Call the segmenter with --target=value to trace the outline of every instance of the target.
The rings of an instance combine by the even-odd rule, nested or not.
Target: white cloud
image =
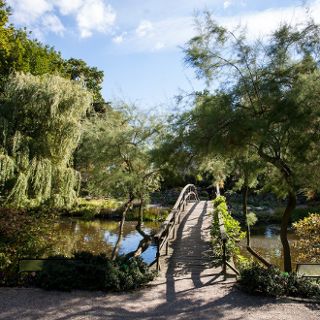
[[[223,3],[223,7],[226,9],[231,5],[231,1],[229,0],[225,0]]]
[[[114,43],[119,44],[123,43],[127,34],[128,33],[124,32],[121,34],[113,37],[112,40]]]
[[[66,15],[68,15],[77,12],[78,9],[84,4],[85,0],[53,0],[54,4],[58,7],[61,14]]]
[[[167,50],[176,49],[179,45],[183,45],[194,34],[193,25],[193,17],[180,17],[176,18],[170,19],[150,22],[152,21],[144,20],[140,21],[138,27],[126,33],[126,38],[121,39],[126,49],[130,51],[141,52],[145,51],[149,52],[153,52],[166,49]],[[115,38],[113,40],[115,43]]]
[[[165,46],[165,44],[161,42],[157,42],[155,45],[154,50],[157,51],[163,49]]]
[[[116,13],[110,5],[106,5],[103,0],[87,0],[83,6],[78,10],[76,19],[77,21],[81,36],[83,38],[91,36],[94,31],[102,32],[103,33],[107,33],[110,29],[114,23],[116,18]]]
[[[18,24],[29,25],[46,13],[52,11],[53,7],[49,0],[45,0],[8,0],[8,4],[14,9],[14,13],[13,17],[15,22]]]
[[[240,25],[247,28],[247,33],[248,39],[253,40],[265,35],[269,35],[273,31],[280,25],[284,23],[301,23],[305,22],[306,18],[306,9],[300,6],[298,7],[286,7],[270,9],[258,12],[251,12],[246,15],[229,17],[228,18],[220,17],[216,17],[217,21],[229,28],[232,29],[236,28]],[[320,0],[317,0],[310,3],[310,15],[314,18],[315,22],[320,23]]]
[[[183,45],[195,34],[194,25],[194,18],[191,16],[186,16],[156,21],[144,20],[140,21],[137,27],[128,32],[125,38],[120,37],[117,41],[122,43],[122,47],[129,51],[138,51],[155,52],[161,50],[174,50]],[[221,24],[232,30],[238,29],[240,24],[243,27],[247,27],[247,35],[249,40],[257,39],[258,37],[268,35],[282,23],[287,22],[295,23],[304,22],[306,18],[305,12],[305,8],[297,6],[291,6],[287,7],[281,7],[260,11],[253,11],[246,14],[225,17],[216,15],[213,17]],[[310,3],[310,11],[316,22],[320,22],[320,0],[315,0]],[[242,0],[241,5],[247,3]],[[232,4],[232,0],[228,1]]]
[[[64,26],[57,14],[66,15],[74,17],[81,37],[85,38],[90,36],[95,32],[108,33],[114,24],[116,18],[116,14],[114,10],[107,2],[107,0],[8,0],[8,4],[13,8],[13,21],[19,25],[25,26],[35,31],[42,38],[41,32],[45,33],[49,31],[58,34],[62,35],[65,30]]]
[[[151,33],[153,29],[153,25],[150,21],[146,20],[142,20],[136,30],[136,35],[141,38],[146,37],[148,35],[150,35],[150,31]]]
[[[63,35],[65,28],[61,21],[56,15],[52,14],[46,14],[46,15],[42,17],[42,25],[47,29],[54,33],[61,35]]]

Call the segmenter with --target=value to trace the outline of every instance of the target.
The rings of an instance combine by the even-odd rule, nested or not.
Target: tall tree
[[[60,207],[67,207],[72,205],[76,197],[79,184],[79,175],[72,167],[73,154],[79,142],[81,131],[81,122],[91,104],[91,95],[78,83],[53,75],[33,76],[20,73],[10,76],[4,92],[4,98],[0,106],[0,164],[1,170],[0,179],[1,197],[4,202],[15,206],[38,205],[45,203]]]
[[[11,12],[6,4],[6,1],[1,0],[0,3],[0,90],[0,97],[3,92],[7,77],[13,72],[19,72],[30,73],[34,75],[53,74],[57,74],[71,80],[82,80],[84,85],[93,95],[93,103],[96,110],[100,112],[106,109],[105,103],[101,93],[104,74],[95,67],[88,66],[86,62],[80,59],[71,58],[65,60],[55,48],[43,44],[39,41],[31,37],[32,34],[25,29],[19,29],[10,24],[10,18]]]
[[[306,175],[319,164],[319,108],[318,102],[320,88],[319,81],[319,26],[310,21],[304,26],[281,25],[268,39],[255,42],[247,41],[244,32],[236,33],[218,25],[213,21],[210,14],[206,13],[203,19],[198,21],[198,35],[190,40],[186,49],[186,61],[196,69],[199,77],[205,77],[209,83],[213,78],[221,81],[220,93],[206,95],[198,106],[195,118],[204,135],[211,137],[212,145],[221,151],[221,146],[226,150],[235,152],[249,146],[266,162],[273,166],[276,170],[278,190],[287,197],[287,206],[283,214],[281,226],[281,239],[284,255],[284,270],[292,271],[290,249],[287,237],[287,228],[291,214],[296,205],[296,191],[302,187],[317,187],[312,177]],[[203,114],[210,115],[204,119]],[[220,147],[215,146],[218,140]]]

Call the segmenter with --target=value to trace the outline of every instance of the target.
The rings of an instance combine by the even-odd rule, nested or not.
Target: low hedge
[[[72,259],[65,259],[61,256],[53,256],[45,263],[42,271],[38,272],[34,280],[35,285],[41,288],[49,290],[58,290],[69,291],[75,289],[113,291],[126,291],[135,289],[151,281],[154,277],[155,273],[149,270],[148,266],[143,262],[141,258],[128,258],[122,255],[113,261],[103,254],[95,255],[88,252],[80,252],[73,255]]]
[[[275,297],[286,296],[320,299],[320,284],[319,280],[311,280],[306,278],[298,277],[296,273],[292,272],[293,273],[282,272],[276,267],[265,268],[257,264],[253,264],[240,271],[240,277],[239,282],[242,289],[248,293]]]

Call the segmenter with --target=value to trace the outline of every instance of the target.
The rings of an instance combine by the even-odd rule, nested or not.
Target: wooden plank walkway
[[[167,281],[167,295],[172,296],[186,290],[191,290],[195,288],[200,288],[214,283],[223,281],[222,268],[213,266],[213,256],[210,232],[211,228],[213,207],[211,201],[202,201],[198,203],[190,203],[186,209],[176,234],[176,239],[170,244],[168,255],[163,257],[161,263],[164,268],[159,277]],[[233,282],[236,280],[234,274],[230,274],[229,282]]]

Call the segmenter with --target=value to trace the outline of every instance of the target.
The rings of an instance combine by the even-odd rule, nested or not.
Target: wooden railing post
[[[226,280],[227,276],[227,264],[226,247],[226,243],[227,239],[225,237],[222,241],[222,245],[223,253],[222,257],[223,261],[222,272],[223,272],[224,280]]]
[[[156,271],[158,272],[160,269],[160,239],[156,237],[156,239],[155,237],[157,249],[156,258]]]

